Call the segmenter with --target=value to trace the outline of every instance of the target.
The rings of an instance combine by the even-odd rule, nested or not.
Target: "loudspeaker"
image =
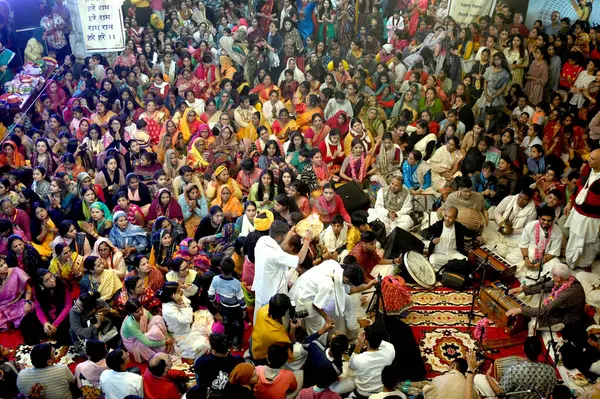
[[[384,258],[389,259],[394,259],[409,251],[414,251],[422,254],[425,248],[425,244],[421,240],[402,228],[396,227],[392,231],[387,237],[383,246],[385,250]]]
[[[359,210],[365,210],[369,208],[370,204],[369,197],[365,193],[362,188],[356,182],[352,181],[345,184],[336,188],[336,192],[341,198],[344,204],[346,211],[351,215],[354,211]]]

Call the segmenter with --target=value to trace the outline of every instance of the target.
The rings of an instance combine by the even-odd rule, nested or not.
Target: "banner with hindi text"
[[[112,52],[123,51],[125,47],[125,39],[124,26],[121,6],[123,1],[117,0],[79,0],[79,13],[86,52]]]

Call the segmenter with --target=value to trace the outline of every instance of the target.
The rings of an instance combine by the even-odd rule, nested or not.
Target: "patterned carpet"
[[[468,328],[468,313],[471,306],[472,296],[470,291],[458,292],[439,286],[431,290],[427,290],[421,287],[413,286],[411,290],[413,305],[403,316],[402,320],[411,326],[414,335],[420,347],[422,356],[426,364],[427,372],[427,378],[432,378],[447,371],[453,360],[459,357],[465,357],[468,349],[474,349],[477,343],[471,336],[472,327]],[[522,354],[522,346],[504,348],[486,354],[491,358]],[[488,337],[492,339],[507,338],[503,330],[492,325],[488,332]],[[476,317],[473,326],[484,316],[475,305]]]

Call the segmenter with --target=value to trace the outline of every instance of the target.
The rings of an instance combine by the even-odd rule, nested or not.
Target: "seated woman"
[[[13,267],[17,267],[25,272],[30,276],[34,275],[35,271],[39,268],[43,268],[47,267],[47,262],[43,260],[35,248],[29,244],[26,244],[26,241],[17,234],[14,234],[8,237],[8,253],[6,257],[6,262]]]
[[[533,189],[537,189],[536,195],[534,195],[534,201],[538,207],[546,198],[549,193],[554,189],[561,184],[560,180],[556,179],[561,176],[558,171],[552,166],[548,166],[546,169],[546,173],[529,187]]]
[[[95,191],[91,188],[82,188],[80,191],[80,197],[76,200],[69,217],[72,220],[82,221],[86,221],[90,220],[91,205],[96,202],[105,202],[100,200]]]
[[[90,206],[90,218],[86,221],[80,221],[79,224],[82,230],[86,232],[91,241],[94,241],[104,237],[108,237],[113,225],[112,214],[105,204],[97,201]]]
[[[55,245],[54,250],[55,254],[50,263],[49,272],[65,281],[72,288],[83,275],[83,265],[84,257],[72,251],[70,246],[64,242],[60,242]]]
[[[341,138],[340,130],[334,127],[319,145],[319,148],[323,156],[323,160],[333,172],[337,172],[343,163],[345,155],[343,144]]]
[[[94,339],[85,340],[85,355],[88,360],[78,364],[75,369],[74,374],[78,387],[82,392],[82,397],[87,397],[86,392],[94,392],[100,395],[101,391],[99,382],[101,373],[108,369],[105,358],[108,353],[105,343],[99,340]]]
[[[158,295],[162,303],[162,315],[168,330],[172,335],[175,341],[174,346],[176,354],[184,358],[195,358],[202,355],[207,352],[210,346],[207,338],[199,328],[195,328],[193,324],[194,320],[194,315],[193,310],[190,305],[190,300],[183,295],[183,291],[178,282],[167,282]]]
[[[130,223],[125,212],[123,211],[118,211],[114,213],[113,219],[116,225],[111,230],[109,236],[110,241],[122,252],[124,259],[132,261],[136,254],[145,252],[149,246],[147,233],[142,227],[134,225]]]
[[[494,176],[496,179],[496,188],[495,192],[491,194],[490,200],[493,205],[498,205],[503,199],[509,195],[513,195],[517,193],[519,189],[519,179],[520,177],[513,164],[510,158],[506,156],[502,156],[495,171]]]
[[[428,162],[431,169],[432,187],[437,191],[448,186],[454,175],[460,168],[462,158],[462,154],[459,149],[460,147],[460,140],[456,137],[450,137],[446,145],[436,150],[435,152]]]
[[[401,176],[401,166],[403,159],[402,151],[399,145],[394,143],[392,133],[386,131],[381,138],[381,142],[378,139],[379,145],[376,144],[377,150],[376,149],[375,161],[376,171],[373,178],[376,181],[382,186],[388,185],[394,176]]]
[[[327,182],[323,188],[323,194],[318,197],[314,202],[313,209],[313,213],[316,213],[324,224],[328,224],[332,222],[332,217],[337,214],[340,214],[347,223],[351,222],[350,216],[347,212],[340,196],[336,194],[333,185]]]
[[[324,141],[326,136],[328,135],[331,129],[328,125],[324,123],[323,115],[319,113],[313,114],[311,119],[312,123],[308,129],[304,133],[305,139],[308,145],[312,147],[319,147],[320,143]]]
[[[371,148],[371,152],[365,154],[365,148],[363,142],[359,139],[353,139],[351,143],[351,153],[347,156],[342,165],[340,171],[340,178],[348,182],[353,181],[362,187],[368,180],[368,176],[372,175],[375,171],[374,169],[370,169],[373,158],[372,153],[378,146],[373,145]]]
[[[170,271],[165,276],[165,280],[168,282],[177,282],[182,289],[183,295],[190,300],[193,309],[197,308],[198,304],[199,293],[201,284],[200,280],[200,276],[196,270],[190,266],[190,263],[180,256],[170,261],[169,265]]]
[[[181,258],[188,262],[194,269],[202,275],[210,271],[211,262],[209,257],[202,248],[206,239],[202,239],[198,242],[191,238],[187,238],[180,242],[179,249],[174,256],[174,259]]]
[[[152,225],[159,216],[164,216],[179,223],[183,223],[183,214],[177,200],[172,197],[171,193],[168,189],[164,188],[158,191],[156,198],[152,202],[148,211],[147,218],[146,218],[148,226]]]
[[[119,169],[117,160],[113,156],[109,156],[104,159],[104,167],[95,177],[95,184],[100,187],[104,197],[107,200],[109,205],[112,205],[112,198],[117,192],[121,186],[125,184],[125,178],[124,171]],[[87,178],[89,178],[88,174]],[[78,180],[79,182],[79,175]]]
[[[242,197],[242,192],[237,183],[234,179],[230,178],[229,170],[223,165],[219,165],[212,176],[212,180],[208,183],[205,194],[208,201],[214,200],[217,196],[218,192],[218,188],[223,185],[228,186],[234,197],[241,201]]]
[[[135,275],[127,276],[123,282],[123,287],[114,304],[115,309],[122,313],[125,311],[126,304],[129,299],[135,299],[141,302],[142,306],[148,311],[153,314],[160,313],[160,301],[157,299],[153,289],[146,285],[142,277]]]
[[[0,331],[6,331],[11,327],[18,328],[23,318],[29,313],[34,312],[33,293],[29,275],[21,269],[16,267],[9,268],[7,263],[4,258],[0,258]]]
[[[304,218],[310,215],[311,211],[311,206],[310,201],[308,198],[308,193],[304,193],[306,185],[302,182],[298,180],[291,182],[287,190],[287,195],[293,200],[294,200],[299,210]]]
[[[59,243],[63,243],[69,246],[72,252],[84,257],[90,255],[92,251],[90,243],[85,233],[78,232],[74,223],[70,220],[63,220],[58,227],[58,234],[51,244],[52,249]]]
[[[278,178],[280,171],[280,165],[284,162],[284,158],[282,157],[280,144],[276,140],[270,139],[266,143],[263,151],[258,160],[258,168],[262,170],[269,170],[273,171],[275,177]]]
[[[140,162],[134,169],[134,173],[137,175],[141,182],[148,186],[152,184],[154,179],[154,174],[158,171],[162,169],[162,164],[158,163],[156,159],[156,154],[152,152],[146,152],[141,155]]]
[[[84,260],[84,276],[80,282],[80,292],[89,292],[98,291],[100,294],[100,299],[109,302],[111,302],[122,287],[122,283],[114,269],[106,269],[103,261],[97,255],[91,255]]]
[[[224,217],[222,207],[214,205],[209,209],[209,215],[203,218],[200,223],[194,235],[194,239],[200,243],[200,239],[212,237],[221,232],[224,224]]]
[[[348,133],[345,137],[343,142],[343,146],[346,156],[350,155],[353,146],[352,142],[356,139],[359,139],[363,144],[365,152],[366,151],[370,150],[373,146],[375,142],[373,137],[369,131],[367,130],[362,121],[358,118],[353,118],[350,124],[350,128]]]
[[[279,193],[275,199],[275,202],[273,208],[276,219],[284,221],[290,226],[294,225],[291,216],[294,212],[300,213],[296,205],[295,201],[290,198],[284,193]]]
[[[258,207],[258,211],[272,208],[272,204],[277,194],[277,187],[275,183],[275,178],[273,172],[267,169],[262,171],[259,180],[251,186],[248,197],[248,200],[253,201]]]
[[[115,198],[117,205],[114,207],[113,212],[122,211],[126,213],[128,221],[133,224],[141,227],[145,227],[145,217],[140,207],[130,202],[127,191],[120,191],[116,194]]]
[[[257,213],[257,204],[253,201],[249,200],[244,203],[244,214],[236,220],[236,229],[240,232],[238,237],[245,237],[251,232],[255,231],[254,223],[254,219]]]
[[[168,352],[168,348],[174,343],[173,339],[169,337],[165,323],[161,316],[154,316],[148,311],[140,300],[135,298],[131,298],[124,304],[124,308],[127,315],[121,327],[121,335],[125,349],[133,356],[133,360],[139,363],[150,360],[155,354],[163,352]]]
[[[183,217],[184,226],[188,236],[192,236],[195,232],[200,220],[208,214],[208,204],[203,192],[197,184],[191,183],[193,184],[187,184],[182,194],[178,197],[177,201],[181,209]]]
[[[143,209],[152,202],[152,198],[150,196],[149,191],[146,185],[140,181],[140,178],[134,173],[129,173],[126,177],[126,184],[122,186],[119,190],[127,193],[129,201],[133,204],[138,206]]]
[[[323,160],[322,152],[317,148],[310,149],[311,162],[306,165],[299,177],[302,182],[306,184],[311,192],[311,197],[316,198],[322,193],[323,186],[331,181],[329,180],[339,181],[339,177],[333,176],[327,164]]]
[[[32,241],[31,245],[36,249],[42,258],[48,259],[52,254],[51,244],[55,238],[58,231],[56,225],[62,221],[63,217],[59,212],[53,211],[51,215],[47,208],[43,203],[33,203],[33,211],[35,216],[32,220],[31,227]]]
[[[224,185],[219,187],[217,198],[212,201],[211,206],[217,206],[221,208],[223,213],[224,218],[229,222],[234,222],[237,218],[241,216],[243,212],[243,208],[239,200],[232,193],[228,185]]]
[[[210,164],[209,160],[205,156],[211,153],[207,151],[208,147],[207,143],[205,139],[201,137],[196,137],[190,149],[187,154],[186,163],[191,168],[196,172],[200,173],[204,173]]]
[[[149,260],[151,265],[158,269],[161,273],[166,274],[168,271],[168,261],[173,258],[174,253],[177,251],[177,246],[174,240],[171,232],[164,228],[152,234],[151,240],[152,242],[152,247]]]
[[[154,292],[158,291],[163,285],[165,280],[163,274],[159,270],[155,268],[151,265],[147,256],[139,254],[134,258],[133,265],[133,270],[128,273],[126,279],[133,276],[137,276],[141,278],[144,284],[144,286],[150,288]]]
[[[69,285],[60,278],[56,276],[46,269],[38,269],[36,273],[36,283],[34,287],[35,311],[30,313],[23,318],[20,327],[26,345],[35,345],[43,340],[50,339],[55,340],[59,346],[67,345],[71,345],[71,338],[69,332],[70,326],[68,316],[73,305],[73,301]]]

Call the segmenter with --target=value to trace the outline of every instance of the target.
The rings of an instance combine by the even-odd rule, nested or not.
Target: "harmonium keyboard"
[[[499,282],[495,282],[481,288],[478,301],[479,309],[491,320],[499,327],[503,329],[509,335],[514,335],[526,329],[527,323],[525,316],[521,315],[513,316],[509,318],[505,315],[507,311],[514,308],[527,306],[514,295],[506,294],[507,290],[506,286]]]
[[[492,248],[484,245],[480,247],[472,249],[469,253],[469,260],[477,267],[487,259],[490,266],[487,271],[490,280],[498,279],[504,282],[507,282],[513,280],[516,272],[516,265],[512,264],[507,260],[505,258],[494,252],[490,252]]]

